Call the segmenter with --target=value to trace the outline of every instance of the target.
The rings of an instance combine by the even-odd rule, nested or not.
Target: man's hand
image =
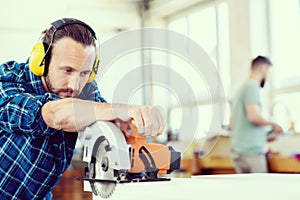
[[[271,125],[274,133],[279,134],[283,134],[283,130],[282,127],[278,124],[274,122],[271,124]]]
[[[268,142],[272,142],[276,141],[279,135],[283,134],[283,130],[281,126],[278,124],[274,122],[271,122],[271,124],[272,128],[271,133],[268,133],[267,140]]]
[[[127,124],[132,120],[135,124],[139,133],[144,136],[155,136],[159,135],[164,132],[163,131],[165,127],[166,123],[165,118],[163,115],[162,109],[161,109],[157,106],[145,106],[131,105],[127,105],[113,104],[112,107],[112,111],[115,118],[120,120],[115,121],[118,123],[122,131],[126,131],[127,130],[123,130],[127,128],[126,124]]]

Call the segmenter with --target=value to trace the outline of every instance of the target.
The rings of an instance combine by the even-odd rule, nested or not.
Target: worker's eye
[[[70,68],[65,68],[63,69],[64,73],[69,74],[73,72],[74,71]]]
[[[83,77],[88,76],[90,75],[90,71],[84,71],[79,74]]]

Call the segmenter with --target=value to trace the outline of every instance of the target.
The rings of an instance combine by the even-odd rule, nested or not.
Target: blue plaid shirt
[[[40,109],[46,102],[59,99],[58,95],[45,92],[40,78],[32,74],[29,69],[28,63],[19,63],[12,61],[0,65],[0,163],[0,199],[5,200],[20,199],[24,200],[43,199],[51,199],[51,191],[58,182],[64,172],[70,164],[77,137],[77,133],[69,133],[50,128],[45,123],[41,115]],[[102,102],[106,102],[101,96],[96,83],[93,82],[86,85],[78,98]]]

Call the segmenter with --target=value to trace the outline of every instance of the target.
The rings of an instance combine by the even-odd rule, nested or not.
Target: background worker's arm
[[[248,121],[257,126],[272,126],[273,131],[276,133],[281,134],[283,131],[280,125],[272,121],[268,120],[261,115],[259,107],[257,104],[248,104],[246,105],[246,109],[247,117]]]
[[[90,125],[96,121],[111,121],[116,119],[121,120],[125,122],[132,119],[134,120],[138,129],[139,133],[148,136],[153,136],[162,133],[165,126],[165,120],[163,116],[162,111],[156,107],[148,106],[103,103],[84,100],[72,98],[67,98],[49,102],[43,105],[42,110],[42,115],[44,120],[47,125],[53,128],[57,129],[61,129],[65,131],[72,132],[82,131],[85,127]]]

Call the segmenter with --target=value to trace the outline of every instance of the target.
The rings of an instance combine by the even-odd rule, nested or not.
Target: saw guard
[[[85,128],[86,129],[78,134],[79,138],[84,146],[84,150],[83,161],[90,163],[91,159],[93,152],[94,146],[96,142],[99,138],[104,136],[109,142],[110,147],[112,151],[109,151],[109,159],[110,157],[109,167],[116,170],[130,170],[130,162],[128,158],[129,152],[129,146],[126,141],[125,137],[119,128],[114,124],[110,122],[98,121],[93,124]]]

